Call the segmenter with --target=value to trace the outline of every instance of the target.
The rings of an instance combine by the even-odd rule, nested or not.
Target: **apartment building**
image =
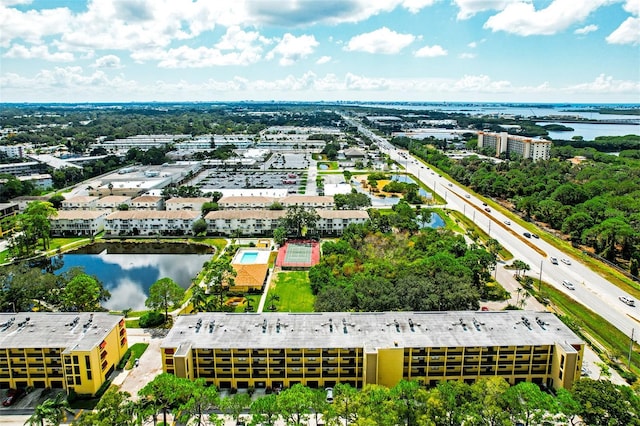
[[[105,220],[110,211],[108,210],[59,210],[57,216],[50,217],[50,233],[54,236],[94,236],[103,231],[105,226]]]
[[[106,313],[62,313],[28,312],[26,313],[0,313],[0,389],[33,387],[38,388],[59,388],[82,395],[94,395],[114,370],[116,365],[128,349],[127,336],[124,318]]]
[[[222,210],[209,212],[204,218],[207,223],[209,233],[220,235],[231,235],[238,232],[242,235],[269,235],[281,225],[281,221],[287,214],[286,210],[266,210],[255,209],[251,210]],[[363,223],[369,219],[368,212],[361,210],[337,210],[316,209],[319,219],[315,225],[322,235],[340,235],[347,226],[352,223]]]
[[[550,312],[512,311],[488,312],[460,311],[456,312],[400,312],[366,313],[338,312],[294,314],[290,313],[233,314],[229,313],[205,313],[178,317],[173,327],[161,345],[163,371],[190,379],[202,378],[220,388],[271,388],[288,387],[300,383],[313,388],[345,383],[359,388],[371,383],[392,387],[401,380],[418,380],[428,385],[434,385],[443,380],[461,380],[471,383],[482,378],[501,376],[512,384],[527,381],[546,385],[555,389],[570,388],[581,372],[584,342]]]
[[[4,237],[5,235],[10,234],[13,229],[11,222],[12,218],[19,213],[19,207],[17,203],[13,202],[9,203],[0,203],[0,238]]]
[[[261,196],[243,196],[234,195],[230,196],[224,196],[218,200],[218,205],[220,209],[236,209],[243,210],[262,209],[266,209],[279,199],[275,197]]]
[[[177,197],[165,201],[165,209],[169,211],[183,210],[187,210],[201,212],[203,204],[213,201],[211,198],[201,197],[193,197],[187,198]]]
[[[552,142],[547,140],[512,135],[505,132],[498,133],[478,132],[478,149],[490,148],[495,150],[495,156],[498,157],[502,153],[514,153],[524,158],[532,159],[533,161],[549,159]]]
[[[132,199],[130,205],[132,209],[137,210],[164,210],[164,199],[159,196],[143,195]]]
[[[293,206],[300,206],[309,208],[324,209],[333,209],[335,206],[334,202],[334,198],[330,196],[320,196],[298,195],[290,195],[277,200],[286,208]]]
[[[193,224],[200,216],[200,212],[186,211],[131,210],[127,211],[117,211],[109,214],[105,220],[105,232],[117,235],[153,235],[162,234],[183,235],[191,233]]]
[[[126,196],[114,195],[110,195],[100,198],[96,203],[96,208],[103,210],[110,210],[112,211],[117,209],[121,205],[130,205],[133,198]]]
[[[61,210],[92,210],[96,209],[96,205],[100,197],[94,196],[74,196],[76,197],[71,197],[62,201],[61,206]]]

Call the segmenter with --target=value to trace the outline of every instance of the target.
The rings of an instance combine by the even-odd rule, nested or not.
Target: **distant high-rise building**
[[[511,154],[514,153],[523,157],[531,159],[534,161],[541,160],[548,160],[550,157],[550,150],[552,142],[548,140],[511,135],[506,132],[496,133],[482,132],[478,132],[478,148],[494,148],[496,157],[503,153]]]

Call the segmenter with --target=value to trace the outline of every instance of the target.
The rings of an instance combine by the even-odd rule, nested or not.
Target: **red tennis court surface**
[[[319,263],[320,257],[320,251],[319,242],[312,240],[292,240],[287,242],[284,246],[279,249],[276,261],[276,266],[286,269],[309,268]]]

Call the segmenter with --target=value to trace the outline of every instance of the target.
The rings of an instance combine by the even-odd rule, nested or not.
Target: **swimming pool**
[[[256,252],[252,252],[246,251],[248,252],[243,252],[239,261],[240,264],[251,264],[256,263],[256,261],[258,257],[258,253]]]

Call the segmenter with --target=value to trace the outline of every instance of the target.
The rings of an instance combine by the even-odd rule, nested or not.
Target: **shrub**
[[[163,324],[165,319],[163,314],[155,311],[151,311],[144,314],[140,317],[139,323],[140,327],[152,327]]]

